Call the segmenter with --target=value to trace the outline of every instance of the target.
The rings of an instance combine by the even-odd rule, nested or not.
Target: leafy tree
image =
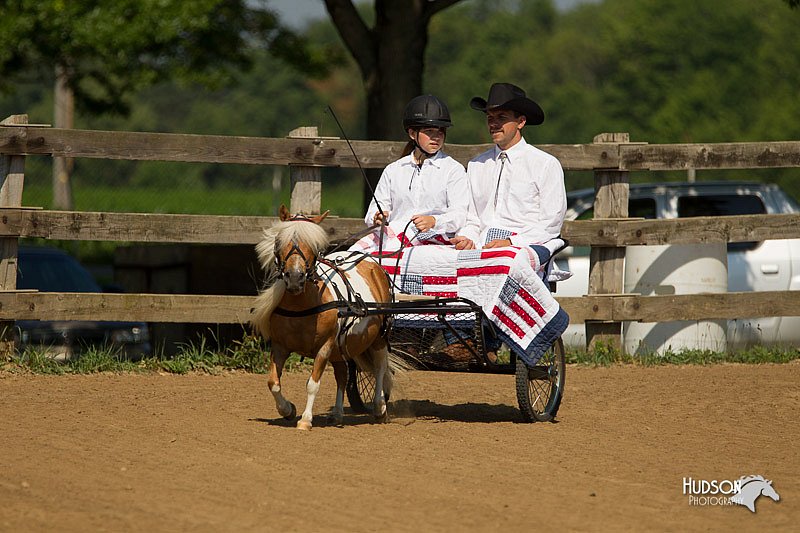
[[[310,50],[302,38],[280,26],[278,19],[265,3],[240,0],[118,0],[114,2],[95,0],[72,2],[65,0],[7,0],[0,2],[3,14],[0,21],[0,88],[10,90],[20,77],[51,79],[55,69],[64,73],[66,85],[74,91],[76,107],[93,113],[109,111],[128,112],[126,97],[138,89],[164,79],[176,78],[202,82],[214,86],[222,85],[235,71],[250,66],[253,49],[264,46],[311,73],[324,73],[327,58],[323,50]]]
[[[252,51],[262,45],[313,74],[326,70],[325,58],[313,55],[300,37],[280,26],[274,13],[261,3],[244,0],[119,0],[112,2],[93,0],[74,2],[63,0],[7,0],[2,3],[3,16],[0,20],[0,89],[10,89],[20,75],[38,74],[41,79],[47,79],[55,72],[55,126],[72,128],[73,105],[90,113],[113,111],[128,113],[128,95],[139,89],[165,79],[175,78],[202,82],[211,86],[221,86],[238,70],[250,66]],[[64,209],[72,209],[72,196],[69,181],[70,168],[66,159],[56,157],[53,163],[54,207]]]
[[[425,52],[428,42],[429,23],[435,14],[461,0],[374,0],[375,23],[372,27],[368,25],[351,0],[325,0],[326,8],[346,47],[358,65],[366,92],[367,106],[367,135],[369,139],[385,140],[402,138],[402,128],[397,127],[405,105],[409,100],[422,92],[422,77],[424,69]],[[374,186],[379,175],[372,171],[370,178]],[[365,203],[370,200],[366,194]]]
[[[431,24],[432,39],[428,48],[425,75],[427,90],[444,98],[450,109],[454,125],[448,132],[448,142],[469,143],[489,142],[484,115],[469,108],[468,102],[477,94],[485,98],[492,81],[506,81],[518,84],[533,98],[542,104],[543,82],[538,64],[542,62],[540,50],[528,54],[528,49],[540,47],[550,38],[558,15],[551,0],[524,0],[511,4],[504,2],[466,2],[448,11],[447,16],[437,17]],[[518,50],[522,42],[526,43],[526,56],[518,58],[509,56],[510,51]],[[547,119],[545,128],[551,127],[550,109],[545,108]],[[529,137],[542,128],[528,128],[525,137]],[[524,28],[523,32],[511,28]]]

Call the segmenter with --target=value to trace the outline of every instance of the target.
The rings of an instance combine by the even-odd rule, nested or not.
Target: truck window
[[[630,218],[635,218],[656,219],[656,206],[655,199],[651,198],[640,198],[636,199],[629,199],[628,209]],[[576,216],[576,220],[590,220],[594,218],[593,208],[590,208]]]
[[[678,198],[678,217],[719,216],[729,216],[755,214],[766,214],[766,209],[761,198],[755,195],[746,195],[728,194],[726,195],[691,196],[683,196]],[[728,243],[728,251],[737,251],[752,250],[758,246],[759,242],[740,242],[738,243]]]
[[[630,218],[635,218],[656,219],[656,203],[654,198],[638,198],[636,199],[629,199],[628,209]],[[590,246],[576,246],[573,250],[573,255],[578,256],[588,256],[590,253]],[[593,208],[589,208],[578,215],[575,220],[590,220],[594,218]]]

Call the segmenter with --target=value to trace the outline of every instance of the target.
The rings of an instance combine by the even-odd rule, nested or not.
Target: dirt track
[[[53,377],[1,374],[0,531],[380,531],[685,530],[790,530],[800,524],[800,422],[800,362],[783,365],[731,365],[649,368],[622,366],[607,368],[568,367],[566,396],[556,424],[520,424],[511,376],[414,372],[402,375],[392,398],[393,422],[375,426],[369,417],[346,412],[344,427],[318,425],[310,432],[299,432],[279,417],[265,387],[266,377],[239,373],[220,375],[106,375]],[[682,490],[682,479],[731,479],[758,473],[772,480],[781,502],[759,497],[755,515],[744,507],[690,506]],[[284,390],[300,409],[304,402],[304,374],[289,374]],[[333,375],[325,376],[317,411],[325,412],[333,403]]]

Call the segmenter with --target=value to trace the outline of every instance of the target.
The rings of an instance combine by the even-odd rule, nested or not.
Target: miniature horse
[[[314,358],[312,373],[307,383],[307,404],[297,425],[297,429],[311,429],[313,405],[320,386],[321,377],[328,361],[332,363],[337,386],[336,402],[332,414],[335,423],[340,424],[343,417],[343,404],[348,372],[346,358],[354,359],[361,369],[373,373],[376,381],[373,411],[376,421],[383,422],[389,419],[383,390],[388,396],[392,383],[392,373],[388,371],[389,359],[388,345],[382,316],[338,317],[338,308],[348,308],[348,296],[364,302],[389,302],[391,298],[389,283],[382,269],[371,260],[336,264],[332,261],[338,254],[328,258],[319,258],[329,243],[327,233],[318,225],[328,213],[311,218],[290,216],[285,206],[280,206],[280,222],[264,232],[262,241],[255,247],[260,263],[274,283],[260,293],[256,300],[252,322],[264,339],[273,341],[268,386],[275,399],[278,412],[287,420],[296,417],[296,407],[283,397],[280,380],[284,364],[291,352]]]

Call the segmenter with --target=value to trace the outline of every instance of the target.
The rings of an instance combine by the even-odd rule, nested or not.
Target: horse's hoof
[[[290,402],[290,412],[287,414],[282,414],[283,418],[287,420],[291,420],[295,418],[296,416],[296,408],[294,404]]]
[[[381,413],[374,413],[375,422],[380,424],[389,422],[389,415],[388,411],[389,410],[384,407]]]
[[[312,429],[312,423],[306,420],[302,419],[299,419],[297,423],[297,429],[300,430],[308,431]]]

